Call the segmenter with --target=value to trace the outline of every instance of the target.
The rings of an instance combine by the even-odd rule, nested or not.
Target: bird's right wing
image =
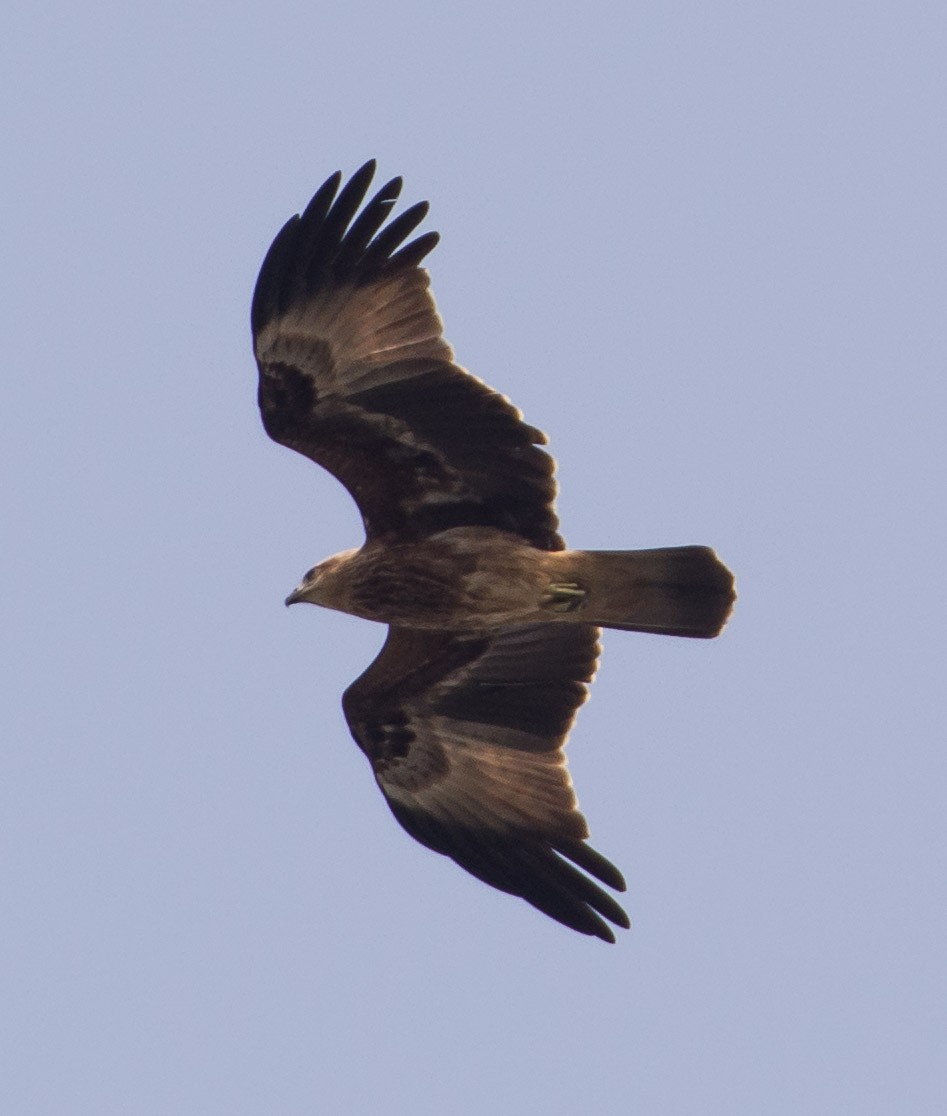
[[[417,540],[448,528],[465,525],[493,527],[512,532],[542,550],[562,549],[554,508],[554,460],[540,448],[546,436],[526,423],[510,401],[454,363],[421,261],[437,242],[437,233],[427,233],[401,246],[427,213],[427,203],[417,204],[385,224],[402,185],[399,178],[387,183],[362,207],[375,169],[370,161],[339,191],[340,175],[333,175],[317,192],[302,215],[291,218],[276,237],[262,265],[253,298],[251,320],[259,377],[259,400],[264,426],[272,438],[324,466],[348,488],[361,511],[368,539]]]
[[[566,769],[563,747],[577,709],[585,699],[598,656],[598,629],[587,625],[529,625],[484,636],[392,629],[378,658],[344,694],[343,707],[354,738],[372,763],[376,780],[400,824],[423,845],[448,856],[485,883],[521,897],[563,925],[612,942],[615,936],[605,920],[626,928],[629,919],[617,902],[584,872],[617,891],[626,887],[618,869],[585,843],[588,833]]]

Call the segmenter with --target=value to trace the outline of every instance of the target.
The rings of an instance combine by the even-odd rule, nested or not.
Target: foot
[[[555,612],[563,613],[573,611],[583,603],[586,597],[586,590],[582,588],[576,583],[553,583],[549,585],[540,602],[542,607]]]

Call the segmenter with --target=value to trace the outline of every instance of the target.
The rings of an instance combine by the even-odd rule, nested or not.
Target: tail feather
[[[733,575],[719,560],[713,549],[701,545],[634,551],[584,551],[580,581],[588,593],[582,607],[582,619],[607,628],[702,638],[715,637],[726,623],[736,598]]]

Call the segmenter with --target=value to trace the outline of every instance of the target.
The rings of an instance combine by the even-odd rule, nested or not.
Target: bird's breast
[[[351,578],[351,611],[360,616],[400,626],[439,629],[474,629],[516,622],[525,612],[534,610],[543,578],[544,553],[498,532],[483,532],[481,537],[465,528],[465,533],[448,532],[420,544],[363,550],[353,562],[348,574]]]

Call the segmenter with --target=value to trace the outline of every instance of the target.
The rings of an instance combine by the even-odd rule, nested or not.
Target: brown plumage
[[[341,553],[312,569],[286,602],[308,601],[390,625],[380,656],[342,697],[347,722],[396,818],[411,835],[493,886],[521,897],[570,928],[614,941],[608,922],[627,928],[625,911],[592,878],[619,891],[626,885],[617,869],[585,843],[588,833],[566,770],[563,745],[597,663],[599,627],[702,637],[716,636],[733,606],[733,578],[709,548],[696,546],[620,552],[568,551],[557,529],[553,459],[539,447],[547,441],[508,400],[455,364],[420,261],[437,242],[437,233],[425,233],[401,247],[427,213],[427,203],[418,203],[385,225],[402,183],[392,179],[363,206],[375,170],[370,161],[343,188],[337,172],[278,234],[261,267],[251,312],[263,423],[270,436],[328,469],[350,490],[362,514],[367,538],[362,548]]]

